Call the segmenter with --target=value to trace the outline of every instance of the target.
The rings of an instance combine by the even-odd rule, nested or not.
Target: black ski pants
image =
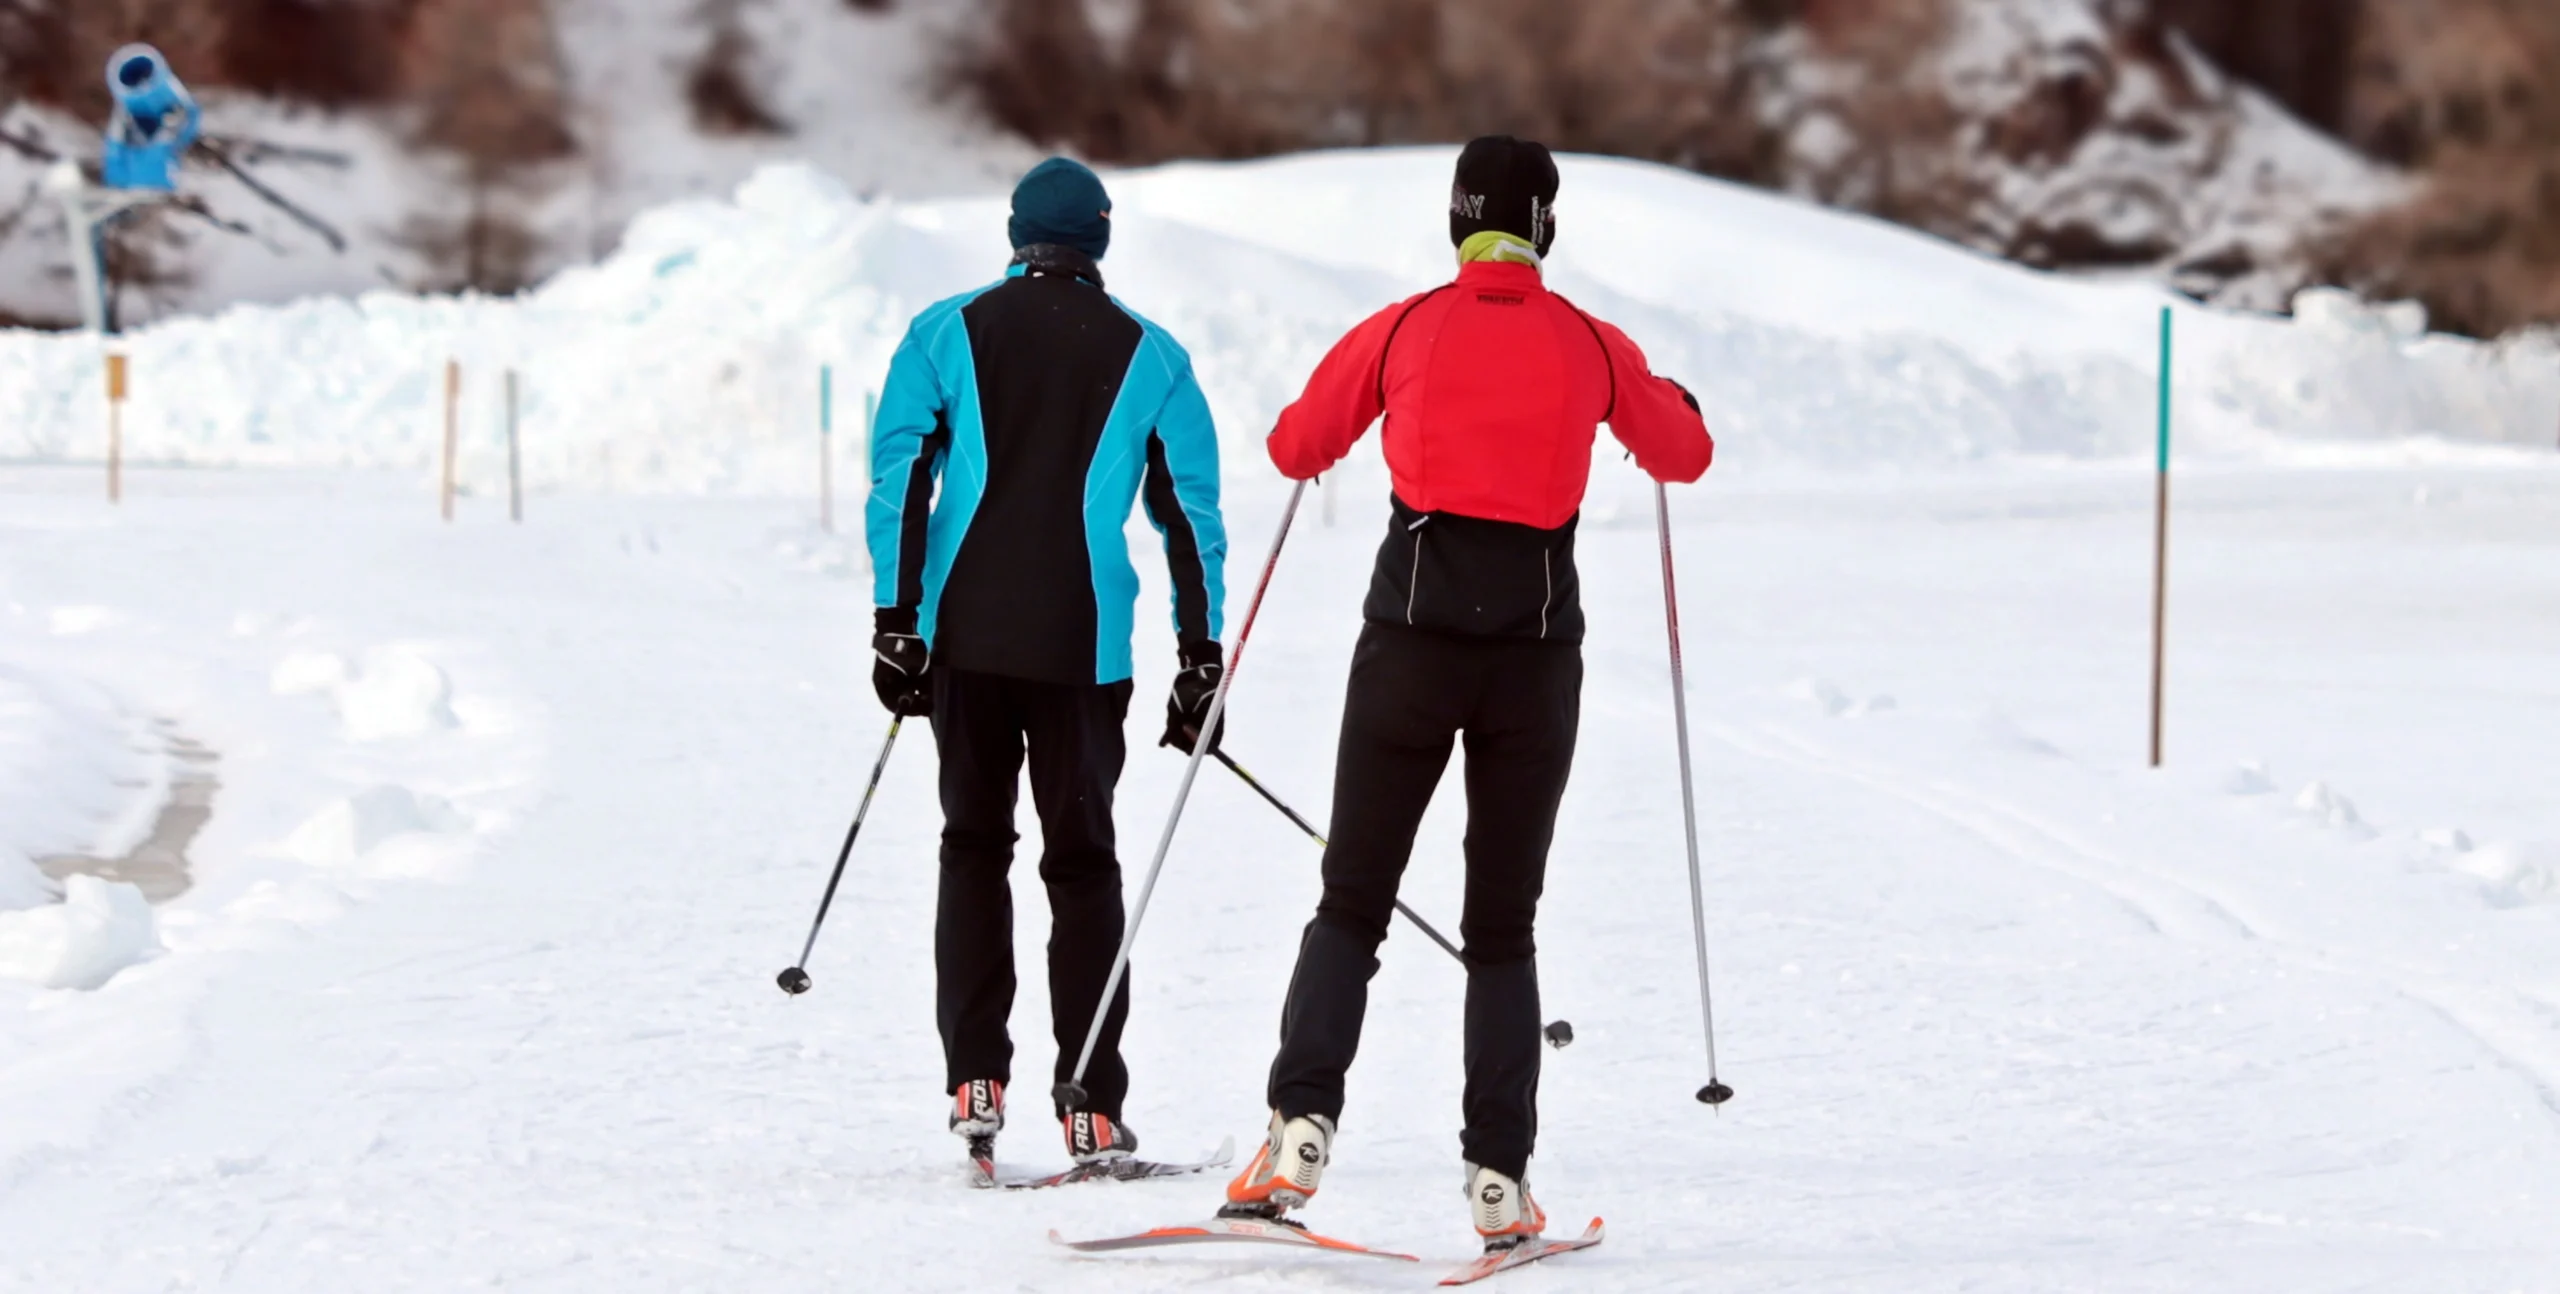
[[[1364,628],[1354,655],[1338,755],[1331,835],[1323,866],[1324,896],[1304,935],[1284,1010],[1280,1049],[1270,1074],[1268,1100],[1284,1116],[1341,1115],[1346,1071],[1356,1055],[1371,979],[1420,822],[1461,734],[1465,750],[1467,880],[1461,925],[1467,968],[1463,1150],[1468,1160],[1521,1178],[1534,1147],[1542,1033],[1533,930],[1558,808],[1569,776],[1578,727],[1582,664],[1579,645],[1450,635],[1373,623]]]
[[[1007,1025],[1016,986],[1009,871],[1016,842],[1015,809],[1027,750],[1032,795],[1045,842],[1039,868],[1051,909],[1048,970],[1059,1083],[1070,1079],[1123,932],[1124,913],[1113,817],[1114,792],[1126,757],[1124,726],[1133,686],[1047,683],[937,667],[931,673],[944,817],[935,941],[938,1023],[946,1058],[947,1092],[975,1079],[1011,1080],[1012,1046]],[[1124,978],[1084,1079],[1089,1109],[1119,1120],[1129,1081],[1119,1046],[1130,999]]]

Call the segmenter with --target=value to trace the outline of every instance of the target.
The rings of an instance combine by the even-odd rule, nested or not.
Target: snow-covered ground
[[[1607,1246],[1507,1280],[1552,1289],[2548,1289],[2560,1267],[2560,736],[2558,364],[2545,343],[2486,348],[2415,335],[2407,319],[2324,297],[2294,323],[2183,308],[2169,770],[2144,769],[2154,290],[2024,274],[1899,232],[1649,167],[1570,161],[1556,280],[1699,390],[1725,451],[1705,487],[1675,491],[1724,1057],[1736,1103],[1704,1111],[1649,489],[1604,451],[1582,534],[1592,681],[1541,933],[1548,1008],[1581,1034],[1548,1064],[1538,1189],[1563,1223],[1609,1217]],[[861,202],[809,171],[645,218],[618,257],[513,304],[380,298],[245,311],[141,334],[128,446],[145,463],[113,511],[98,496],[95,352],[65,339],[0,337],[0,761],[0,1290],[606,1289],[1416,1287],[1423,1272],[1210,1251],[1101,1262],[1044,1244],[1206,1210],[1213,1181],[986,1196],[965,1189],[942,1119],[931,1014],[932,755],[920,733],[901,748],[801,1000],[777,993],[885,724],[869,693],[865,557],[814,523],[814,370],[838,365],[840,484],[859,479],[858,401],[915,306],[991,275],[1003,257],[996,202]],[[1238,597],[1287,496],[1254,451],[1259,432],[1341,325],[1446,273],[1442,151],[1120,175],[1113,287],[1190,342],[1225,426]],[[1195,798],[1137,956],[1131,1121],[1167,1156],[1253,1136],[1283,978],[1316,890],[1313,848],[1233,781],[1212,776]],[[1471,1247],[1457,1196],[1458,975],[1409,931],[1391,942],[1335,1168],[1313,1222],[1451,1260]],[[1241,676],[1231,750],[1310,815],[1324,815],[1340,689],[1385,498],[1373,447],[1308,504]],[[181,739],[219,761],[212,820],[189,847],[191,889],[140,918],[130,892],[82,882],[57,906],[33,859],[116,855],[148,832]],[[438,434],[434,370],[453,351],[471,365],[460,520],[444,526],[423,486]],[[1050,1055],[1038,973],[1022,982],[1016,1164],[1062,1161],[1037,1107]],[[505,522],[488,371],[525,367],[529,519]],[[1127,861],[1143,866],[1182,764],[1138,748],[1119,805]],[[1406,897],[1453,925],[1460,816],[1447,804],[1429,822]],[[1169,679],[1170,633],[1141,617],[1140,719]],[[1036,968],[1045,907],[1028,864],[1018,871],[1022,964]]]
[[[2168,772],[2142,768],[2148,482],[2115,468],[1986,469],[1948,477],[1773,484],[1736,471],[1676,494],[1725,1076],[1742,1095],[1720,1115],[1703,1110],[1654,551],[1642,482],[1610,462],[1583,546],[1593,637],[1584,737],[1541,925],[1547,1006],[1581,1034],[1548,1064],[1537,1185],[1562,1218],[1608,1217],[1609,1244],[1513,1281],[1551,1289],[2549,1290],[2560,1258],[2560,804],[2551,798],[2560,657],[2560,471],[2216,469],[2183,481]],[[176,719],[225,761],[194,890],[159,913],[164,952],[88,994],[0,985],[0,1290],[658,1289],[1419,1287],[1414,1269],[1213,1250],[1102,1262],[1065,1257],[1042,1240],[1181,1218],[1213,1204],[1213,1181],[987,1196],[966,1189],[941,1118],[928,953],[935,827],[930,742],[904,745],[815,960],[811,996],[777,993],[884,723],[867,690],[862,563],[794,500],[545,498],[521,529],[479,500],[449,529],[404,480],[363,475],[151,470],[109,516],[84,470],[0,470],[0,639],[24,675],[99,687],[131,713]],[[1166,1154],[1253,1135],[1279,994],[1316,883],[1312,848],[1236,784],[1202,783],[1138,953],[1131,1121]],[[1402,931],[1390,942],[1337,1163],[1312,1219],[1358,1237],[1455,1260],[1471,1245],[1457,1196],[1458,978],[1436,949]],[[1293,540],[1235,697],[1234,752],[1285,795],[1321,815],[1340,686],[1382,507],[1374,464],[1347,471],[1334,527],[1309,516]],[[1425,915],[1454,922],[1459,818],[1445,803],[1428,825],[1406,895]],[[1119,811],[1131,854],[1153,838],[1181,763],[1136,751]],[[1229,465],[1241,561],[1257,556],[1284,494],[1253,459]],[[1037,972],[1015,1015],[1027,1093],[1050,1062]],[[1031,1098],[1003,1147],[1023,1167],[1063,1160]],[[391,786],[396,835],[310,827]],[[1045,912],[1029,865],[1017,869],[1020,955],[1036,967]],[[1143,618],[1141,700],[1165,686],[1171,644]]]

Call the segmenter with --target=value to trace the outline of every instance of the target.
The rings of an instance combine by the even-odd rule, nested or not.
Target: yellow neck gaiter
[[[1542,268],[1542,260],[1534,248],[1525,240],[1498,230],[1487,230],[1470,236],[1458,248],[1460,263],[1494,262],[1520,264],[1535,268]]]

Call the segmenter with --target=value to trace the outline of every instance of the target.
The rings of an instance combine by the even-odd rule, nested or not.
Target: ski
[[[1008,1190],[1043,1189],[1092,1181],[1133,1181],[1167,1177],[1194,1175],[1225,1167],[1232,1162],[1235,1144],[1232,1137],[1225,1139],[1214,1153],[1196,1161],[1175,1163],[1129,1158],[1108,1160],[1042,1176],[1007,1178],[996,1175],[992,1160],[973,1160],[973,1183],[983,1188],[999,1186]]]
[[[1550,1240],[1543,1237],[1527,1241],[1508,1249],[1491,1252],[1460,1268],[1438,1283],[1443,1286],[1465,1285],[1558,1254],[1598,1245],[1604,1237],[1603,1221],[1595,1217],[1581,1236],[1573,1239]]]
[[[1283,1245],[1321,1251],[1418,1263],[1417,1257],[1362,1245],[1313,1232],[1299,1224],[1277,1219],[1214,1217],[1199,1222],[1158,1228],[1136,1234],[1083,1241],[1069,1241],[1054,1230],[1048,1234],[1052,1242],[1081,1253],[1102,1253],[1175,1245],[1209,1243],[1259,1243]]]

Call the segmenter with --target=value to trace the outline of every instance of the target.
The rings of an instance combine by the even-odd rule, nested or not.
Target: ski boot
[[[1537,1238],[1543,1231],[1547,1219],[1529,1192],[1526,1183],[1489,1168],[1469,1163],[1466,1192],[1470,1201],[1473,1225],[1482,1239],[1487,1253],[1502,1252]]]
[[[969,1156],[982,1184],[992,1185],[994,1180],[994,1149],[996,1136],[1003,1126],[1003,1082],[995,1080],[973,1080],[960,1085],[954,1094],[955,1105],[948,1124],[951,1131],[966,1140]]]
[[[1068,1151],[1076,1164],[1089,1167],[1129,1158],[1138,1148],[1137,1136],[1120,1121],[1098,1113],[1076,1112],[1065,1116],[1062,1121]]]
[[[1287,1209],[1302,1207],[1315,1196],[1322,1173],[1329,1161],[1335,1126],[1332,1119],[1318,1114],[1287,1119],[1274,1110],[1265,1142],[1245,1169],[1227,1187],[1228,1203],[1219,1210],[1220,1217],[1280,1220]]]

